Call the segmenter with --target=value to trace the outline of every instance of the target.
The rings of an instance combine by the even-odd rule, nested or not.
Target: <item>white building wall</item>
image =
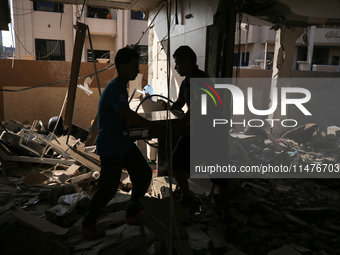
[[[77,16],[80,12],[82,5],[76,5],[64,4],[64,13],[58,13],[38,11],[33,11],[33,2],[28,0],[13,0],[14,12],[14,17],[15,31],[17,35],[16,42],[16,58],[23,58],[31,54],[35,56],[35,39],[45,39],[58,40],[65,40],[65,61],[72,61],[75,36],[76,32],[73,26],[77,21]],[[113,63],[116,51],[121,48],[136,43],[142,35],[142,32],[146,30],[148,21],[142,20],[131,20],[130,10],[120,10],[110,9],[112,20],[86,18],[87,9],[85,8],[82,16],[79,21],[86,24],[92,21],[90,28],[92,42],[94,50],[110,50],[110,62]],[[88,36],[86,36],[82,57],[83,62],[87,61],[87,50],[91,48],[89,42]],[[148,33],[146,33],[139,44],[142,45],[148,45]],[[61,29],[59,35],[60,19],[62,17]],[[25,15],[22,15],[24,11]]]
[[[14,19],[15,31],[15,46],[16,44],[15,54],[16,58],[21,58],[26,55],[28,56],[35,55],[34,46],[33,34],[32,25],[32,17],[33,13],[28,13],[25,15],[19,15],[23,12],[18,10],[33,10],[33,4],[31,1],[23,0],[17,0],[13,2]]]
[[[128,44],[136,44],[141,37],[142,37],[143,33],[146,29],[148,24],[147,20],[134,20],[130,18],[127,26],[128,34]],[[148,45],[148,32],[147,32],[139,43],[139,45]],[[129,14],[131,18],[130,12],[127,14]]]
[[[65,41],[65,61],[71,61],[73,52],[73,19],[73,9],[72,5],[64,5],[64,13],[59,13],[36,11],[32,16],[32,20],[33,40],[38,39],[44,39],[57,40],[61,40]],[[62,21],[60,27],[60,20]]]
[[[73,50],[73,9],[72,5],[64,5],[64,13],[58,13],[38,11],[33,11],[33,2],[26,0],[17,0],[13,1],[14,13],[14,21],[16,37],[16,58],[25,58],[25,56],[35,55],[35,39],[39,39],[64,40],[65,42],[65,60],[71,62]],[[25,15],[21,12],[25,9]],[[31,13],[27,12],[31,9]],[[60,27],[60,20],[62,21]]]
[[[115,43],[115,37],[109,36],[91,35],[91,39],[93,48],[95,50],[105,50],[110,51],[110,63],[113,63],[116,50]],[[86,56],[85,60],[84,60],[86,63],[87,59],[87,51],[91,49],[88,36],[87,38],[86,36],[84,47],[85,52],[84,56]]]
[[[177,48],[182,45],[188,45],[194,50],[197,56],[197,63],[200,69],[204,70],[205,62],[206,40],[206,28],[213,23],[213,17],[216,11],[219,0],[200,0],[194,1],[185,0],[179,1],[178,10],[178,17],[179,25],[174,25],[174,5],[172,8],[170,34],[171,39],[170,52],[171,56],[170,85],[170,99],[175,100],[178,94],[180,84],[184,77],[180,77],[174,69],[175,65],[172,55]],[[167,73],[166,66],[167,60],[166,53],[159,42],[164,38],[164,47],[167,47],[166,41],[167,37],[167,24],[166,9],[164,6],[154,21],[154,26],[151,32],[152,36],[150,37],[149,46],[151,48],[149,52],[149,83],[154,89],[155,93],[167,96]],[[158,10],[156,9],[149,13],[149,22],[153,19]],[[193,15],[193,18],[185,19],[185,16],[190,13]],[[189,3],[191,2],[190,11],[189,8]]]

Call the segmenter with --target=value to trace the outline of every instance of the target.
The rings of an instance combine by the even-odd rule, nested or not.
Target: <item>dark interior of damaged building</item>
[[[285,85],[271,81],[277,78],[304,78],[304,73],[309,79],[324,78],[329,82],[325,87],[311,90],[315,106],[307,106],[316,118],[299,118],[299,126],[286,129],[277,126],[273,128],[230,128],[228,143],[229,148],[228,161],[237,167],[245,166],[249,169],[292,169],[305,175],[270,175],[258,178],[246,176],[228,179],[230,215],[227,222],[222,220],[222,197],[218,195],[218,188],[208,179],[189,179],[190,190],[195,194],[194,208],[183,208],[178,201],[181,195],[174,179],[169,177],[169,162],[164,152],[145,143],[142,130],[134,127],[128,130],[153,170],[152,182],[143,201],[144,213],[138,226],[125,223],[125,211],[130,201],[132,184],[127,172],[123,169],[117,194],[104,209],[97,224],[106,231],[106,236],[95,240],[86,240],[81,233],[81,223],[88,204],[96,188],[100,174],[100,158],[96,153],[95,140],[98,130],[96,126],[96,112],[90,117],[93,121],[92,125],[77,125],[77,102],[85,99],[77,87],[91,72],[99,91],[105,87],[102,81],[108,81],[114,74],[98,73],[112,64],[90,63],[80,63],[87,25],[77,22],[71,63],[58,70],[68,70],[64,83],[67,92],[62,109],[58,108],[59,116],[51,115],[49,119],[29,121],[25,119],[13,119],[7,112],[4,99],[0,106],[0,170],[0,254],[195,254],[261,254],[278,255],[282,254],[325,255],[340,254],[340,196],[339,179],[340,122],[338,117],[339,103],[331,79],[340,78],[340,72],[305,72],[292,69],[295,41],[310,27],[335,28],[340,25],[339,1],[326,1],[254,0],[236,1],[220,0],[214,2],[216,9],[210,25],[206,25],[205,71],[212,77],[226,78],[241,77],[246,71],[234,65],[235,42],[241,37],[241,21],[249,25],[270,25],[276,36],[272,70],[262,70],[270,74],[263,88],[269,90],[274,86],[280,88]],[[167,22],[168,44],[164,49],[169,64],[173,52],[171,44],[177,45],[176,36],[171,36],[171,22],[183,16],[181,26],[189,30],[191,20],[200,19],[201,12],[194,13],[198,9],[203,10],[211,7],[208,1],[155,1],[101,1],[99,6],[94,0],[87,0],[84,4],[101,8],[115,8],[142,11],[148,14],[149,22],[160,13]],[[20,69],[11,70],[13,64],[22,67],[20,61],[15,59],[0,60],[10,82],[19,76]],[[2,79],[0,85],[2,100],[8,94],[15,95],[9,98],[15,100],[18,93],[27,97],[28,90],[12,93],[20,87],[11,87]],[[1,29],[7,29],[11,21],[8,1],[1,0],[1,10],[9,10],[0,19]],[[36,69],[46,70],[56,64],[32,61],[29,71],[34,73]],[[142,100],[131,99],[130,107],[136,109]],[[81,4],[75,0],[54,1],[54,3]],[[184,5],[188,5],[190,17],[180,8]],[[151,74],[148,68],[141,67],[140,72]],[[234,118],[232,108],[227,117],[229,121]],[[83,103],[81,111],[86,113],[88,109]],[[30,87],[43,84],[36,80]],[[231,109],[232,102],[230,94],[227,100]],[[167,70],[167,84],[172,80]],[[295,111],[290,117],[300,117]],[[281,117],[275,113],[270,118]],[[161,25],[155,22],[154,29]],[[38,79],[33,75],[27,79]],[[158,156],[152,155],[155,150]]]

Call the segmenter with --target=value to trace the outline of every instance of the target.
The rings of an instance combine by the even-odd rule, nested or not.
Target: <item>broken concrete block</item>
[[[58,205],[55,206],[47,210],[45,213],[48,220],[60,226],[69,227],[75,223],[81,215],[75,210],[81,208],[83,209],[86,208],[90,200],[89,196],[84,192],[80,192],[82,193],[78,193],[62,196],[58,199]]]
[[[334,135],[340,137],[340,127],[336,126],[330,126],[328,127],[327,128],[327,135]]]
[[[169,185],[169,177],[167,176],[162,176],[164,177],[159,177],[155,178],[152,180],[151,189],[153,196],[162,199],[170,196]],[[172,189],[173,190],[175,190],[176,186],[176,185],[173,180]]]
[[[48,186],[40,190],[39,197],[40,200],[46,200],[52,204],[52,205],[56,205],[58,203],[58,199],[63,195],[72,194],[76,192],[77,185],[63,185],[61,186]]]

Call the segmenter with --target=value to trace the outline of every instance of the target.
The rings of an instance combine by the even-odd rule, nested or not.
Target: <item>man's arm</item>
[[[181,97],[178,97],[178,98],[173,104],[170,108],[170,110],[182,110],[182,108],[185,104],[185,99]]]

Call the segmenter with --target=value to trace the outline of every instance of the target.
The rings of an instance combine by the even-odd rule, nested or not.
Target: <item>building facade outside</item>
[[[308,27],[296,42],[293,69],[307,71],[319,71],[340,72],[339,66],[340,50],[340,29],[338,28]],[[272,69],[275,43],[275,31],[268,26],[255,26],[242,23],[240,28],[236,28],[236,33],[241,32],[241,40],[239,41],[238,36],[235,36],[234,62],[234,66],[239,66],[246,68]],[[267,59],[266,66],[264,59]]]
[[[87,24],[89,27],[94,53],[93,57],[90,45],[88,33],[86,36],[82,57],[82,62],[90,62],[95,58],[97,61],[113,63],[115,52],[120,48],[130,45],[136,44],[143,34],[147,27],[147,20],[145,20],[141,12],[136,12],[128,10],[121,10],[101,8],[89,6],[75,5],[55,3],[56,2],[42,2],[26,0],[15,0],[13,4],[14,27],[16,46],[15,57],[21,59],[68,61],[72,60],[74,41],[76,31],[73,27],[77,21]],[[147,33],[136,47],[143,54],[147,49]],[[147,62],[147,56],[141,59],[141,63]]]
[[[177,12],[172,12],[171,19],[177,16],[178,23],[171,22],[170,29],[170,71],[167,70],[167,43],[168,39],[167,17],[165,8],[159,11],[159,7],[152,10],[149,15],[149,21],[154,19],[154,23],[149,32],[149,65],[148,82],[154,89],[155,93],[167,96],[172,100],[176,100],[183,77],[180,77],[174,68],[175,64],[172,55],[179,46],[188,45],[194,50],[197,56],[197,66],[204,71],[209,69],[209,54],[211,49],[210,40],[206,40],[209,29],[214,22],[214,16],[218,8],[219,0],[198,0],[193,4],[188,0],[184,0],[179,2]],[[248,25],[246,20],[242,20],[240,28],[236,25],[234,56],[233,64],[235,68],[240,64],[240,72],[233,71],[238,78],[265,78],[269,82],[257,87],[256,101],[261,105],[261,109],[270,109],[270,102],[271,80],[275,80],[277,72],[273,73],[271,69],[274,64],[272,60],[275,51],[280,44],[280,30],[275,31],[267,21],[267,26],[256,26]],[[301,29],[301,34],[295,42],[291,41],[286,49],[286,62],[285,71],[290,69],[289,78],[311,78],[340,77],[339,66],[340,46],[339,27],[328,28],[310,27],[305,30]],[[321,129],[325,131],[328,126],[340,125],[338,115],[339,103],[334,96],[339,94],[338,86],[328,87],[318,86],[310,87],[306,86],[313,96],[311,103],[313,115],[313,121],[319,124]],[[247,92],[246,84],[237,83],[241,90]],[[274,134],[280,136],[285,130],[273,130]],[[307,119],[297,118],[299,124],[305,124]],[[286,117],[294,116],[294,110],[288,112]],[[280,113],[275,114],[272,118],[280,119]],[[244,119],[254,118],[249,114],[245,114]],[[320,102],[332,102],[332,104],[325,104],[320,107]],[[168,74],[171,82],[167,83]],[[264,59],[268,60],[265,65]]]

